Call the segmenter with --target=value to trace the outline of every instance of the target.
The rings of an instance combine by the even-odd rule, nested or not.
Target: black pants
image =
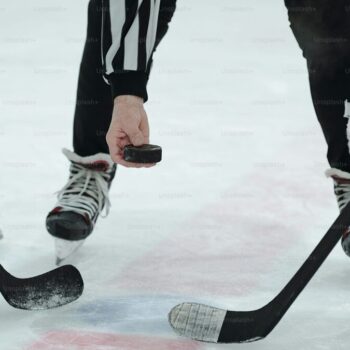
[[[74,151],[81,156],[86,156],[93,155],[97,153],[109,153],[108,147],[105,139],[111,120],[113,108],[113,102],[111,92],[111,87],[103,80],[103,71],[101,55],[101,45],[108,46],[108,39],[110,36],[109,20],[105,24],[104,28],[106,32],[105,41],[101,44],[102,11],[108,11],[108,0],[90,0],[88,8],[88,21],[87,36],[80,68],[78,84],[76,105],[74,119],[74,128],[73,137]],[[156,47],[167,32],[169,23],[175,10],[176,0],[161,0],[156,41]],[[108,12],[105,18],[109,18]]]
[[[292,30],[307,61],[312,99],[317,116],[322,128],[328,147],[328,160],[332,168],[350,172],[350,156],[346,130],[349,119],[344,118],[344,100],[350,100],[350,1],[342,0],[285,0]]]

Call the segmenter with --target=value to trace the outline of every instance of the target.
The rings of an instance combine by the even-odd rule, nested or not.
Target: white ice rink
[[[77,302],[59,309],[41,312],[26,312],[13,309],[0,298],[0,350],[215,350],[219,349],[300,350],[348,349],[350,338],[350,261],[338,246],[271,335],[263,341],[247,345],[206,345],[177,337],[167,323],[167,312],[176,304],[186,301],[204,302],[214,306],[238,310],[249,310],[260,307],[272,299],[293,275],[323,235],[338,213],[330,181],[322,174],[327,167],[325,143],[311,104],[305,63],[289,28],[283,0],[178,0],[178,9],[169,33],[157,51],[149,90],[150,100],[147,105],[151,126],[151,141],[163,146],[164,162],[150,170],[119,169],[111,191],[112,209],[108,219],[100,219],[95,231],[72,261],[79,268],[85,280],[85,292]],[[85,36],[87,1],[0,0],[0,224],[5,236],[0,245],[0,263],[18,277],[34,276],[54,268],[53,242],[44,225],[45,216],[55,203],[54,193],[64,185],[68,174],[68,163],[60,152],[61,147],[71,147],[72,121],[75,99],[77,75]]]

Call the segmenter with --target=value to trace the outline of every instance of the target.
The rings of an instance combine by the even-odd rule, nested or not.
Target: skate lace
[[[102,216],[107,216],[111,205],[109,197],[109,188],[110,172],[91,170],[77,163],[72,163],[71,168],[71,177],[67,183],[57,194],[59,202],[58,206],[62,208],[61,211],[73,211],[82,215],[88,214],[91,221],[97,213],[95,212],[101,213],[105,206],[105,214]]]
[[[341,211],[350,201],[350,184],[335,184],[334,191],[335,189],[335,193],[337,200],[339,208]]]

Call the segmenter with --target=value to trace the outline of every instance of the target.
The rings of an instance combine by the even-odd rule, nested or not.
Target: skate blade
[[[76,241],[62,240],[64,239],[55,238],[55,243],[56,261],[56,265],[60,265],[63,261],[75,253],[81,246],[84,242],[84,240]]]

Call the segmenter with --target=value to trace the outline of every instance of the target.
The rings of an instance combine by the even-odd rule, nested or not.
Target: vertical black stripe
[[[103,41],[101,42],[103,59],[104,64],[103,66],[103,70],[106,71],[106,55],[108,51],[112,44],[112,38],[110,16],[110,11],[109,13],[110,5],[110,0],[103,0],[102,7],[102,11],[104,11],[104,26],[101,25],[103,32],[102,34],[101,32],[101,41],[103,36]]]
[[[139,34],[138,57],[138,70],[142,71],[146,71],[147,61],[147,35],[150,18],[151,5],[150,0],[144,0],[140,7],[139,14]]]
[[[125,38],[132,25],[137,14],[138,8],[138,1],[136,0],[132,1],[128,0],[125,0],[125,22],[122,29],[121,41],[120,48],[117,53],[112,62],[113,67],[115,72],[119,72],[120,70],[124,70],[125,47]]]

